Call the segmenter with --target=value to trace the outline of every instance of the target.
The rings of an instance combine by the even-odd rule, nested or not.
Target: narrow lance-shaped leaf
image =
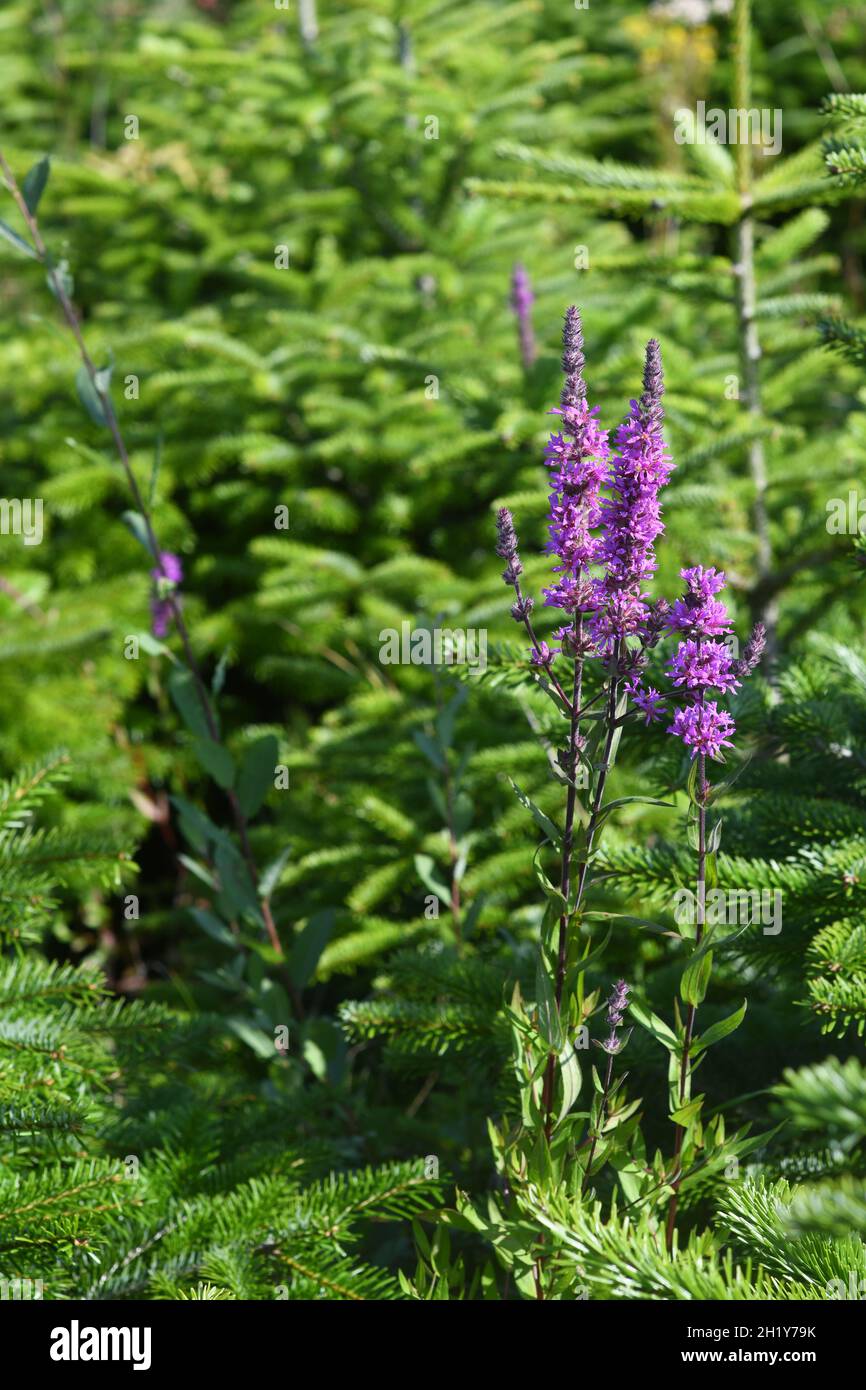
[[[107,396],[112,370],[110,366],[97,371],[94,380],[86,367],[82,363],[76,374],[76,388],[81,402],[93,423],[104,428],[108,426],[108,418],[104,404],[99,392]]]
[[[539,952],[536,969],[536,1000],[539,1029],[546,1043],[558,1054],[562,1049],[563,1040],[560,1016],[555,1000],[553,985],[543,955]]]
[[[50,159],[45,155],[28,172],[21,185],[21,191],[26,205],[31,214],[35,216],[39,203],[48,181],[50,170]]]
[[[519,801],[530,813],[533,819],[555,847],[560,847],[562,835],[559,829],[554,823],[521,789],[513,779],[509,777],[509,782]]]
[[[747,1001],[744,1001],[741,1007],[726,1018],[712,1025],[704,1034],[693,1040],[690,1050],[690,1055],[694,1056],[718,1042],[734,1031],[741,1024],[747,1009]]]
[[[315,972],[320,957],[332,934],[334,926],[334,912],[329,909],[313,915],[295,939],[295,943],[289,957],[288,968],[293,983],[300,989],[304,988]]]
[[[17,252],[38,261],[38,255],[34,248],[17,233],[4,221],[0,219],[0,234]]]
[[[266,735],[248,748],[243,759],[237,781],[237,793],[239,802],[244,815],[248,817],[255,816],[260,809],[269,790],[273,787],[275,770],[279,753],[278,742],[274,735]]]

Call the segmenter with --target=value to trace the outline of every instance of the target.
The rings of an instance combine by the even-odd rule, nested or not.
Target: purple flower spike
[[[629,986],[624,980],[620,980],[614,986],[607,1002],[607,1009],[606,1020],[610,1028],[610,1033],[605,1042],[601,1044],[603,1050],[612,1055],[620,1051],[627,1038],[623,1041],[618,1036],[617,1030],[622,1025],[624,1012],[628,1005]]]
[[[640,401],[632,401],[629,416],[616,432],[616,450],[609,478],[613,496],[601,503],[602,538],[594,558],[605,566],[606,574],[594,584],[596,613],[593,622],[593,635],[601,652],[609,656],[629,636],[649,637],[656,615],[650,608],[642,587],[656,570],[654,543],[663,530],[659,496],[674,467],[665,448],[662,430],[663,378],[659,345],[655,339],[647,344],[643,381],[644,389]]]
[[[562,337],[563,344],[562,363],[562,371],[565,379],[561,395],[561,407],[563,411],[572,408],[578,408],[586,396],[586,386],[583,376],[585,361],[583,349],[583,337],[580,313],[576,306],[570,306],[567,310],[564,319]]]
[[[766,635],[763,623],[757,623],[754,628],[745,648],[743,656],[735,665],[735,672],[738,677],[745,677],[751,674],[759,663],[766,644]]]
[[[697,567],[680,570],[681,577],[686,580],[687,588],[684,596],[676,601],[669,616],[667,625],[670,631],[678,631],[691,638],[704,638],[722,636],[731,632],[731,624],[724,604],[713,597],[725,586],[725,574],[712,568]]]
[[[560,406],[552,412],[562,418],[562,432],[552,433],[545,452],[553,490],[550,495],[548,552],[558,559],[555,569],[561,576],[558,582],[544,591],[547,606],[561,608],[572,617],[593,611],[593,586],[586,577],[587,568],[597,560],[598,541],[593,534],[601,519],[600,490],[607,478],[608,441],[606,432],[597,425],[597,409],[588,408],[583,373],[584,362],[582,329],[579,311],[573,306],[566,312],[563,329],[563,370],[565,375]]]
[[[685,635],[667,668],[673,683],[688,694],[688,706],[676,711],[668,731],[681,738],[688,749],[693,760],[698,754],[721,760],[723,747],[730,747],[735,728],[731,715],[718,709],[717,703],[706,699],[708,691],[730,693],[739,687],[739,663],[734,663],[727,643],[720,639],[732,631],[726,607],[717,597],[726,584],[724,572],[698,566],[680,571],[687,587],[684,595],[673,605],[667,623],[669,630]]]
[[[512,275],[512,291],[511,306],[517,318],[521,356],[524,368],[528,371],[534,365],[537,355],[537,351],[532,322],[531,311],[534,299],[528,274],[524,266],[518,263],[514,267]]]
[[[497,514],[497,540],[496,553],[507,561],[502,577],[507,584],[515,584],[524,570],[518,554],[518,541],[511,512],[506,508],[500,508]]]
[[[667,623],[668,629],[685,636],[667,667],[674,684],[688,694],[690,704],[676,712],[668,731],[682,739],[693,758],[698,754],[722,761],[722,748],[730,747],[735,728],[733,717],[706,698],[711,690],[727,695],[739,688],[742,678],[750,674],[760,659],[765,640],[763,627],[758,623],[748,642],[742,659],[734,662],[727,642],[722,639],[733,631],[725,605],[718,596],[726,585],[724,572],[698,566],[680,571],[686,583],[686,592],[672,607]]]

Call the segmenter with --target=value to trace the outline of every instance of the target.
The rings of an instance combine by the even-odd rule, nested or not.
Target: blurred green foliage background
[[[547,810],[555,797],[538,739],[546,719],[528,685],[492,547],[495,508],[514,509],[532,593],[546,580],[542,446],[559,392],[559,330],[566,305],[583,311],[590,396],[612,428],[639,389],[643,344],[658,336],[665,361],[667,431],[674,462],[656,592],[674,597],[682,564],[719,565],[728,572],[739,636],[770,602],[776,610],[783,689],[745,692],[736,710],[739,728],[763,747],[765,763],[741,781],[747,803],[729,824],[732,883],[739,855],[782,861],[839,832],[791,803],[791,700],[829,698],[817,674],[833,664],[813,638],[862,645],[863,597],[849,537],[827,534],[827,501],[862,485],[866,455],[863,371],[821,341],[819,322],[863,314],[864,205],[829,176],[821,152],[827,93],[866,88],[866,13],[828,0],[756,4],[752,47],[754,104],[783,112],[782,154],[753,162],[761,407],[742,402],[742,317],[738,317],[735,172],[729,150],[675,142],[677,109],[730,104],[735,65],[728,5],[698,0],[653,4],[520,0],[511,4],[375,0],[309,4],[45,0],[0,10],[1,147],[20,176],[44,153],[53,164],[39,219],[54,256],[66,260],[94,359],[113,364],[113,392],[137,477],[154,486],[157,533],[184,562],[183,602],[201,664],[227,663],[220,712],[232,748],[274,732],[292,785],[271,795],[252,839],[261,863],[290,848],[273,901],[287,944],[323,909],[335,922],[311,983],[305,1072],[356,1095],[351,1157],[377,1161],[437,1148],[451,1168],[485,1180],[485,1108],[497,1051],[495,1028],[470,1058],[401,1043],[378,1003],[401,991],[401,948],[450,952],[459,921],[424,916],[431,878],[455,869],[442,809],[442,776],[461,763],[468,856],[460,887],[481,962],[524,971],[540,915],[527,822],[503,775],[506,770]],[[3,496],[44,498],[47,534],[39,547],[0,536],[0,761],[6,776],[60,744],[71,753],[71,777],[48,819],[135,851],[141,919],[125,921],[119,892],[66,883],[48,922],[47,953],[97,963],[117,989],[165,1000],[183,988],[205,1008],[221,998],[207,972],[215,950],[188,915],[199,896],[181,859],[172,793],[215,804],[170,702],[157,658],[124,659],[124,640],[148,626],[148,565],[120,517],[129,504],[122,475],[75,397],[76,358],[37,267],[0,241],[0,464]],[[716,1085],[731,1096],[777,1080],[783,1068],[824,1056],[819,1013],[808,1011],[803,955],[751,959],[757,1002],[734,1061],[720,1062]],[[380,663],[381,632],[407,621],[487,630],[492,663],[463,698],[452,675]],[[645,860],[629,862],[634,829],[651,854],[675,834],[661,814],[637,813],[611,836],[611,900],[650,911],[654,890]],[[663,733],[651,732],[617,770],[617,794],[674,787],[684,771]],[[519,261],[531,277],[537,361],[521,362],[510,280]],[[616,964],[671,992],[661,947],[614,947]],[[756,439],[764,452],[770,569],[762,568],[749,449]],[[846,789],[846,834],[866,845],[861,783]],[[441,764],[422,745],[447,707],[455,719]],[[495,1007],[499,968],[463,984]],[[813,880],[803,888],[804,934],[820,895]],[[289,508],[289,530],[274,528],[277,507]]]

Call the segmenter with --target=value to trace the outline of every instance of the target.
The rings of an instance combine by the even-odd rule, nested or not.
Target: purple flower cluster
[[[732,694],[757,664],[764,648],[764,630],[757,626],[740,661],[733,660],[728,640],[732,630],[725,604],[717,597],[725,583],[724,573],[698,566],[680,571],[687,588],[671,607],[663,599],[651,602],[644,588],[656,570],[655,543],[664,530],[659,497],[674,468],[663,438],[663,376],[659,343],[651,339],[646,348],[642,393],[617,431],[612,459],[607,435],[587,401],[581,319],[576,307],[566,311],[563,329],[563,385],[560,406],[551,413],[561,416],[562,430],[551,434],[544,454],[551,482],[546,552],[555,557],[556,582],[544,590],[545,606],[561,609],[567,621],[553,633],[558,647],[538,640],[529,621],[534,602],[520,592],[521,570],[513,521],[506,508],[499,511],[497,553],[507,561],[503,579],[516,589],[512,617],[525,625],[532,641],[531,664],[548,673],[562,652],[579,662],[589,656],[603,659],[648,725],[666,713],[661,691],[641,683],[648,653],[665,633],[678,635],[680,643],[667,668],[673,687],[686,699],[667,730],[683,739],[691,754],[719,758],[735,732],[733,718],[708,696]],[[532,298],[522,267],[515,267],[513,304],[527,312]],[[559,696],[563,691],[553,675],[549,676]]]
[[[644,689],[636,678],[627,682],[625,688],[627,693],[631,698],[634,704],[644,715],[646,726],[661,718],[665,711],[661,693],[651,686]]]
[[[676,631],[693,638],[714,637],[727,634],[732,630],[725,605],[713,597],[725,586],[725,574],[712,568],[697,566],[680,572],[687,585],[685,595],[676,601],[671,611],[667,625],[670,631]]]
[[[644,390],[639,402],[632,400],[629,415],[616,434],[616,453],[611,470],[610,483],[613,495],[601,503],[602,536],[595,557],[605,568],[604,577],[594,583],[593,637],[600,652],[610,656],[628,636],[643,636],[650,614],[643,586],[656,570],[654,543],[664,529],[661,519],[660,492],[669,479],[673,466],[665,447],[662,429],[663,379],[659,343],[652,339],[647,346],[643,382]]]
[[[531,309],[534,302],[534,298],[528,274],[524,266],[518,263],[514,267],[512,275],[512,289],[511,306],[517,318],[521,355],[524,368],[529,371],[536,359],[537,353],[531,315]]]
[[[607,1002],[607,1009],[606,1020],[610,1028],[609,1036],[600,1046],[611,1055],[621,1050],[623,1043],[618,1036],[617,1030],[622,1025],[624,1012],[628,1005],[629,985],[623,980],[619,980],[614,986]]]
[[[707,692],[731,693],[740,683],[728,643],[722,639],[731,633],[731,627],[726,607],[716,596],[724,587],[725,575],[715,569],[699,567],[681,570],[681,576],[686,582],[685,594],[673,605],[668,621],[669,631],[685,634],[667,668],[674,685],[686,691],[690,703],[676,710],[668,731],[683,740],[693,759],[698,754],[720,760],[722,748],[731,746],[735,725],[730,713],[718,709],[717,701],[706,699]]]
[[[549,541],[546,548],[560,562],[553,568],[562,576],[557,583],[544,591],[546,605],[564,610],[573,622],[576,616],[594,609],[593,586],[587,575],[588,568],[597,559],[598,539],[592,534],[602,517],[600,490],[607,480],[609,447],[607,434],[597,423],[598,408],[588,408],[583,371],[584,362],[582,329],[578,310],[572,306],[566,313],[563,331],[563,369],[565,376],[560,407],[552,412],[561,416],[563,430],[550,435],[545,458],[553,488],[549,498]]]
[[[691,639],[681,643],[668,668],[674,685],[691,689],[715,688],[724,693],[729,693],[739,686],[728,647],[724,643],[695,641]]]
[[[150,577],[154,582],[156,591],[151,600],[152,628],[153,635],[160,639],[164,638],[167,634],[172,615],[172,603],[166,595],[184,580],[181,559],[171,552],[161,551],[155,568],[150,571]]]

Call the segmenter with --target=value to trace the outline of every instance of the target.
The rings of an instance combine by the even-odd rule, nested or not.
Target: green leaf
[[[538,883],[548,899],[556,905],[557,914],[561,915],[568,912],[569,906],[564,896],[559,888],[555,886],[545,873],[538,862],[538,853],[544,847],[540,844],[533,859],[533,867]]]
[[[49,271],[46,277],[46,282],[52,294],[58,301],[62,302],[61,290],[70,300],[74,293],[74,279],[70,271],[68,263],[65,259],[55,263],[49,261]]]
[[[700,1111],[703,1104],[704,1097],[700,1096],[693,1099],[684,1105],[671,1112],[670,1119],[676,1124],[684,1128],[687,1127],[690,1122]]]
[[[747,1008],[746,1000],[737,1011],[726,1018],[712,1025],[703,1035],[693,1040],[690,1050],[690,1056],[694,1056],[718,1042],[731,1033],[739,1026],[745,1015]]]
[[[670,930],[650,920],[628,914],[593,909],[583,911],[582,915],[585,920],[602,920],[619,923],[626,926],[634,926],[638,928],[655,934],[669,936],[680,939],[679,933]]]
[[[629,804],[639,804],[670,809],[676,809],[674,804],[663,800],[635,795],[621,797],[604,804],[600,810],[597,819],[597,824],[601,824],[603,820],[613,811]]]
[[[617,723],[613,730],[607,756],[607,764],[608,770],[613,768],[622,734],[622,723]],[[614,714],[615,720],[620,721],[627,711],[628,705],[628,695],[620,688],[617,698]]]
[[[288,962],[288,969],[290,977],[298,989],[303,989],[314,974],[322,953],[332,934],[335,922],[334,912],[330,908],[313,915],[296,937]]]
[[[251,910],[258,916],[258,901],[247,866],[234,846],[226,839],[217,844],[215,860],[222,891],[233,910],[239,915]]]
[[[143,516],[137,511],[129,510],[122,513],[121,519],[135,538],[144,549],[154,560],[159,560],[151,545],[147,527]]]
[[[214,914],[205,909],[197,908],[191,908],[190,913],[202,930],[210,937],[222,945],[226,945],[235,948],[238,943],[228,927]]]
[[[464,941],[470,938],[487,900],[487,895],[480,892],[470,905],[463,918],[461,934]]]
[[[199,738],[208,739],[212,737],[196,682],[191,672],[185,667],[179,667],[169,676],[168,687],[173,701],[187,729]]]
[[[700,946],[694,949],[681,981],[681,997],[688,1003],[699,1004],[705,995],[710,970],[704,966],[704,962],[710,953],[722,949],[740,937],[748,928],[749,924],[745,923],[724,937],[718,937],[716,925],[711,925],[705,932]],[[690,998],[683,990],[687,988],[694,993],[700,990],[703,981],[704,994],[699,998]]]
[[[259,1028],[245,1020],[239,1019],[228,1019],[228,1025],[237,1037],[247,1045],[258,1056],[266,1060],[270,1060],[278,1055],[275,1046],[274,1039]]]
[[[565,988],[565,998],[570,997],[579,976],[583,973],[603,955],[609,942],[613,930],[609,928],[602,942],[580,959],[572,964],[567,973]]]
[[[237,795],[244,815],[249,818],[257,814],[261,807],[268,792],[274,786],[274,773],[278,758],[278,741],[274,735],[266,735],[251,745],[245,752],[237,782]]]
[[[558,1058],[562,1082],[563,1094],[559,1114],[556,1122],[558,1126],[573,1106],[579,1094],[581,1086],[581,1075],[577,1059],[576,1050],[572,1044],[567,1044],[565,1048],[561,1051]]]
[[[31,214],[35,216],[39,203],[48,181],[50,170],[50,159],[45,156],[29,170],[22,183],[21,190],[26,205]]]
[[[20,253],[25,255],[34,260],[39,260],[39,256],[33,247],[21,237],[10,227],[4,221],[0,220],[0,235],[6,240]]]
[[[291,853],[291,846],[286,846],[275,859],[270,862],[262,873],[259,880],[259,894],[261,898],[269,898],[276,887]]]
[[[215,700],[221,693],[224,683],[227,669],[232,656],[231,648],[227,647],[223,652],[215,668],[211,683],[211,693]]]
[[[98,386],[103,395],[107,395],[111,374],[111,366],[97,371],[95,383],[86,367],[82,363],[76,374],[76,387],[79,399],[93,422],[102,427],[107,427],[108,421],[103,402],[96,388]]]
[[[308,1021],[304,1026],[301,1053],[318,1079],[338,1082],[344,1070],[347,1051],[345,1038],[338,1026],[330,1019],[320,1017]]]
[[[707,991],[712,969],[712,950],[697,950],[683,972],[680,984],[680,996],[688,1004],[696,1006],[703,1002]]]
[[[648,1010],[635,1000],[629,1006],[629,1010],[639,1025],[644,1028],[671,1053],[679,1052],[679,1042],[674,1032],[660,1017]]]
[[[233,759],[229,751],[221,744],[210,738],[200,738],[196,737],[192,744],[195,755],[200,764],[220,786],[227,790],[231,788],[234,782],[235,768]]]
[[[179,796],[174,795],[170,798],[179,815],[182,832],[199,854],[205,854],[211,841],[215,843],[225,838],[225,834],[194,804]]]
[[[179,862],[204,883],[213,891],[217,891],[217,885],[215,879],[206,866],[186,854],[180,853],[177,857]]]
[[[562,833],[554,823],[521,789],[511,777],[508,777],[509,782],[519,801],[530,813],[535,822],[557,849],[561,846]]]
[[[411,736],[416,745],[438,771],[444,770],[445,766],[444,754],[440,746],[425,733],[421,731],[414,731]]]
[[[468,690],[461,686],[436,720],[436,730],[439,744],[444,751],[451,747],[453,740],[455,719],[458,713],[468,696]]]
[[[177,664],[177,658],[168,646],[154,637],[151,633],[143,631],[135,634],[135,638],[141,648],[149,655],[157,657],[165,656],[173,663]]]
[[[414,858],[415,867],[419,877],[428,890],[442,902],[446,904],[450,902],[451,895],[449,889],[440,879],[436,877],[437,867],[432,857],[425,854],[416,854]]]
[[[543,1037],[553,1051],[559,1053],[563,1047],[563,1040],[560,1016],[556,1004],[553,984],[543,956],[539,951],[536,969],[536,1002],[538,1013],[538,1026]]]
[[[687,780],[687,785],[686,789],[689,800],[692,805],[697,806],[698,804],[696,795],[697,789],[698,776],[700,771],[700,759],[695,758],[691,764]]]

